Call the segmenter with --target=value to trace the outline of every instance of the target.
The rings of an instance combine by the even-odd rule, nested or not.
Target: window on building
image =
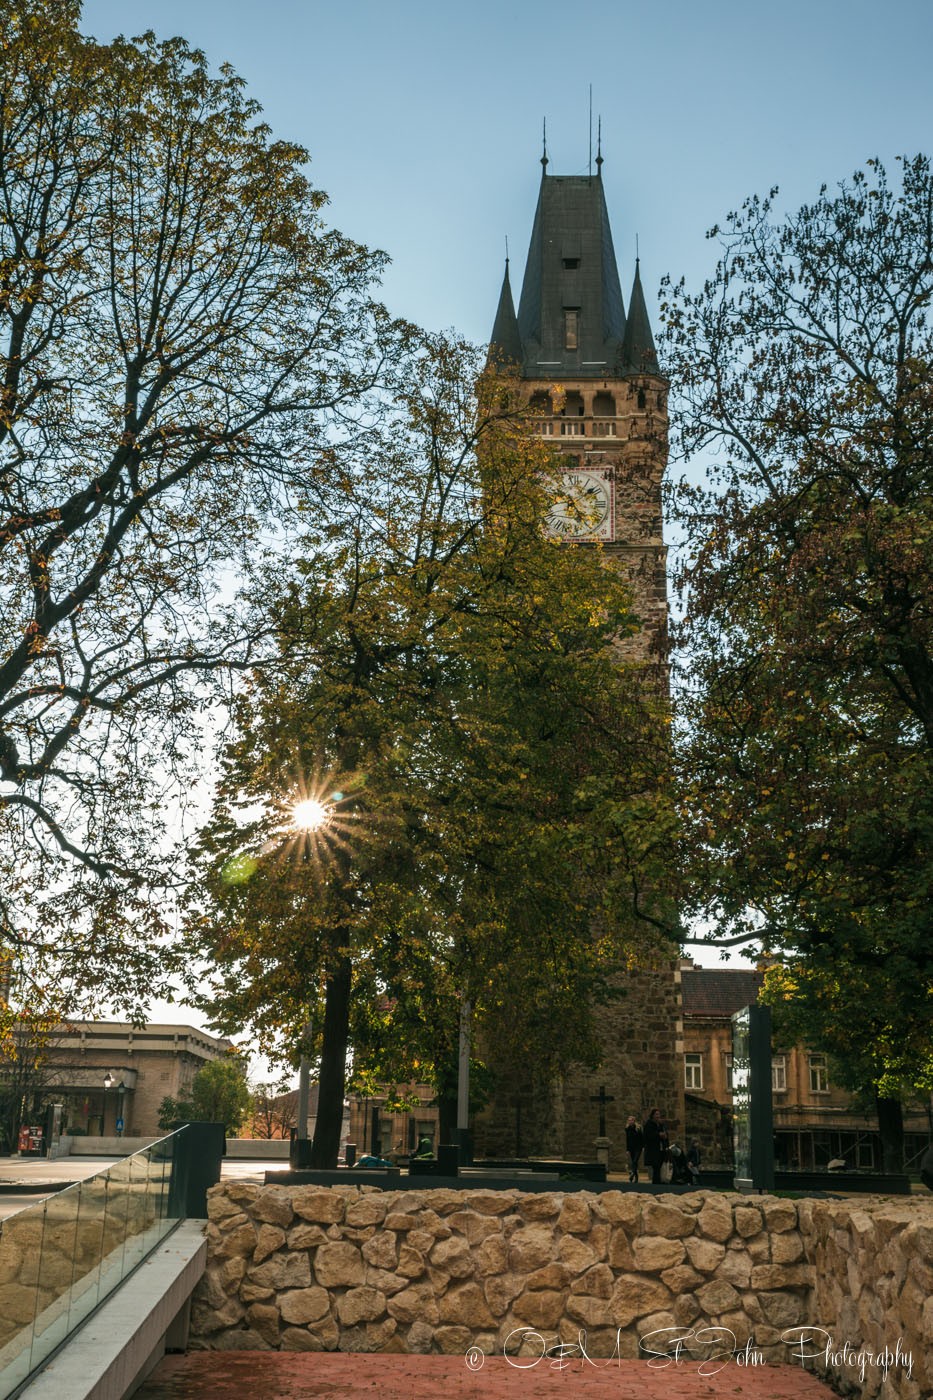
[[[639,410],[644,410],[646,407],[646,395],[644,389],[639,389],[637,395],[637,406]]]
[[[733,1057],[731,1053],[726,1053],[723,1057],[724,1063],[726,1088],[731,1093],[733,1089]]]
[[[685,1053],[685,1088],[692,1090],[702,1090],[703,1086],[702,1059],[702,1053]]]
[[[562,259],[562,265],[564,270],[576,270],[579,266],[580,261],[579,257],[566,257]]]
[[[772,1092],[778,1093],[786,1092],[787,1088],[786,1067],[786,1057],[782,1055],[772,1057]]]
[[[809,1067],[810,1089],[812,1093],[825,1093],[829,1091],[828,1072],[825,1054],[810,1054],[809,1059]]]
[[[579,309],[564,309],[564,345],[566,350],[577,350],[579,334]]]

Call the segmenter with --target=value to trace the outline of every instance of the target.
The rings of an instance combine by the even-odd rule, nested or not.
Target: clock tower
[[[546,525],[556,538],[598,546],[605,556],[618,560],[628,577],[641,630],[618,643],[620,655],[642,671],[645,685],[656,689],[666,702],[668,692],[666,555],[662,528],[661,483],[667,460],[667,381],[659,368],[637,261],[626,313],[601,176],[602,156],[597,156],[595,176],[550,176],[546,155],[517,314],[506,267],[490,345],[491,361],[517,370],[539,434],[555,448],[554,491]],[[626,993],[595,1009],[603,1062],[595,1072],[571,1064],[560,1083],[528,1102],[529,1086],[516,1085],[503,1073],[496,1098],[476,1126],[477,1150],[486,1155],[551,1155],[592,1161],[601,1124],[611,1145],[610,1169],[626,1167],[624,1123],[631,1112],[641,1121],[655,1105],[674,1132],[684,1133],[684,1083],[679,952],[672,944],[668,953],[648,952],[638,966],[618,970],[618,985]]]

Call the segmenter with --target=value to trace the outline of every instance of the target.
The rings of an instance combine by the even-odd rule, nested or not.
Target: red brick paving
[[[574,1360],[563,1369],[550,1369],[547,1360],[531,1366],[528,1359],[487,1358],[480,1370],[470,1371],[463,1356],[376,1354],[199,1351],[186,1356],[167,1356],[136,1395],[139,1400],[365,1400],[527,1400],[567,1400],[579,1396],[587,1400],[834,1400],[833,1392],[813,1375],[794,1365],[745,1367],[730,1361],[713,1376],[700,1376],[697,1363],[683,1361],[655,1369],[648,1361],[613,1360],[589,1364]]]

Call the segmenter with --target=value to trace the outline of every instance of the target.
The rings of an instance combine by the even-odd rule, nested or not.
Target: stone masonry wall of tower
[[[496,356],[518,365],[539,433],[550,441],[568,467],[611,492],[608,513],[592,531],[606,557],[619,559],[631,582],[640,632],[619,644],[623,658],[646,666],[646,682],[667,694],[667,581],[660,484],[667,464],[667,383],[657,363],[637,266],[626,318],[600,177],[550,177],[545,164],[518,313],[514,311],[507,267],[491,343]],[[683,1038],[678,949],[619,975],[627,995],[595,1010],[603,1063],[595,1072],[571,1065],[560,1084],[526,1085],[503,1073],[496,1098],[475,1126],[477,1155],[552,1155],[579,1160],[595,1159],[601,1087],[610,1099],[604,1108],[612,1172],[626,1167],[624,1125],[629,1112],[642,1119],[657,1105],[671,1128],[671,1141],[682,1134],[684,1119]]]

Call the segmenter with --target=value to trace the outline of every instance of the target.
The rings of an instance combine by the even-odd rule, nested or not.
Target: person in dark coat
[[[693,1139],[686,1155],[689,1168],[694,1183],[699,1179],[701,1154],[698,1140]]]
[[[656,1107],[652,1110],[643,1127],[644,1158],[645,1164],[651,1171],[651,1180],[653,1184],[661,1184],[661,1166],[665,1156],[668,1141],[665,1125],[661,1117],[660,1109]]]
[[[630,1166],[629,1181],[637,1183],[639,1179],[638,1170],[639,1162],[643,1147],[643,1134],[634,1115],[629,1115],[625,1128],[626,1140],[626,1145]]]

